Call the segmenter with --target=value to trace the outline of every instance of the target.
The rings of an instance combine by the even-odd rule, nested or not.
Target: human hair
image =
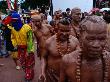
[[[70,8],[67,8],[66,11],[70,11]]]
[[[40,19],[41,21],[41,15],[33,15],[32,14],[31,19],[37,20],[35,19]]]
[[[83,33],[86,31],[87,32],[89,30],[98,28],[97,31],[97,33],[99,29],[100,30],[104,28],[105,28],[106,31],[107,25],[103,18],[99,17],[100,16],[92,15],[94,16],[89,16],[87,17],[83,20],[82,21],[80,24],[80,32]],[[81,53],[77,58],[78,62],[77,60],[78,64],[77,65],[78,68],[76,70],[76,76],[78,77],[77,80],[78,82],[82,82],[78,80],[81,79],[81,68],[83,60],[83,56],[87,56],[85,55],[87,51],[89,53],[86,55],[90,55],[92,59],[92,56],[90,54],[88,50],[90,49],[83,49],[84,48],[89,48],[87,47],[86,47],[83,45],[87,43],[83,43],[80,39],[79,42],[80,40],[80,46],[82,49],[82,55]],[[100,58],[102,62],[102,70],[103,70],[102,74],[103,78],[102,76],[102,82],[106,82],[108,79],[108,64],[106,58],[107,53],[104,51],[104,53],[100,54],[101,53],[97,54],[95,55],[97,56],[94,55],[93,57],[100,57]],[[92,26],[93,24],[95,25],[99,25],[96,27]],[[102,52],[104,50],[104,46],[103,48]]]
[[[83,31],[87,31],[91,28],[95,28],[93,26],[91,27],[90,25],[91,23],[96,24],[101,26],[96,28],[99,28],[99,31],[102,27],[103,28],[107,27],[107,25],[104,19],[98,16],[94,15],[93,16],[89,16],[82,20],[82,21],[79,25],[80,29],[80,33],[85,32]]]
[[[62,17],[67,17],[67,16],[66,12],[62,12]]]
[[[69,25],[70,24],[70,20],[67,18],[62,18],[64,19],[60,19],[59,23],[60,23],[64,25]]]
[[[81,9],[77,7],[73,8],[71,11],[71,15],[75,13],[77,11],[81,11]]]

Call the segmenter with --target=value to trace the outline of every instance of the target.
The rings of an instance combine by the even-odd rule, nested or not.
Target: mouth
[[[63,41],[65,41],[69,38],[63,37],[61,37],[62,42]]]
[[[87,50],[91,51],[96,52],[101,52],[102,50],[102,48],[90,48]]]
[[[101,53],[102,50],[100,49],[89,49],[90,52],[95,53]]]
[[[37,24],[36,24],[35,26],[41,26]]]

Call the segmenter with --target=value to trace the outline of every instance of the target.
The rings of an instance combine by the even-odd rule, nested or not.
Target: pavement
[[[24,73],[22,69],[18,70],[16,70],[15,64],[11,57],[7,57],[9,58],[0,58],[0,82],[25,82],[24,79]],[[36,58],[35,71],[35,76],[32,82],[39,82],[37,81],[40,73],[41,61],[40,63],[39,57],[38,59],[36,55],[35,60]]]

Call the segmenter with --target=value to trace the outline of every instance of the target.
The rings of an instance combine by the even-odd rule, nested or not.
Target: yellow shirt
[[[13,27],[9,26],[7,26],[11,29],[12,37],[12,41],[13,45],[27,45],[27,32],[30,30],[32,30],[30,26],[28,24],[24,24],[20,30],[18,31],[16,31]]]

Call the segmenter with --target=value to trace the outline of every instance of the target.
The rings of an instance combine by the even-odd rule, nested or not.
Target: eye
[[[106,37],[99,37],[98,40],[106,40]]]
[[[86,37],[86,39],[90,41],[95,40],[95,38],[93,37]]]

